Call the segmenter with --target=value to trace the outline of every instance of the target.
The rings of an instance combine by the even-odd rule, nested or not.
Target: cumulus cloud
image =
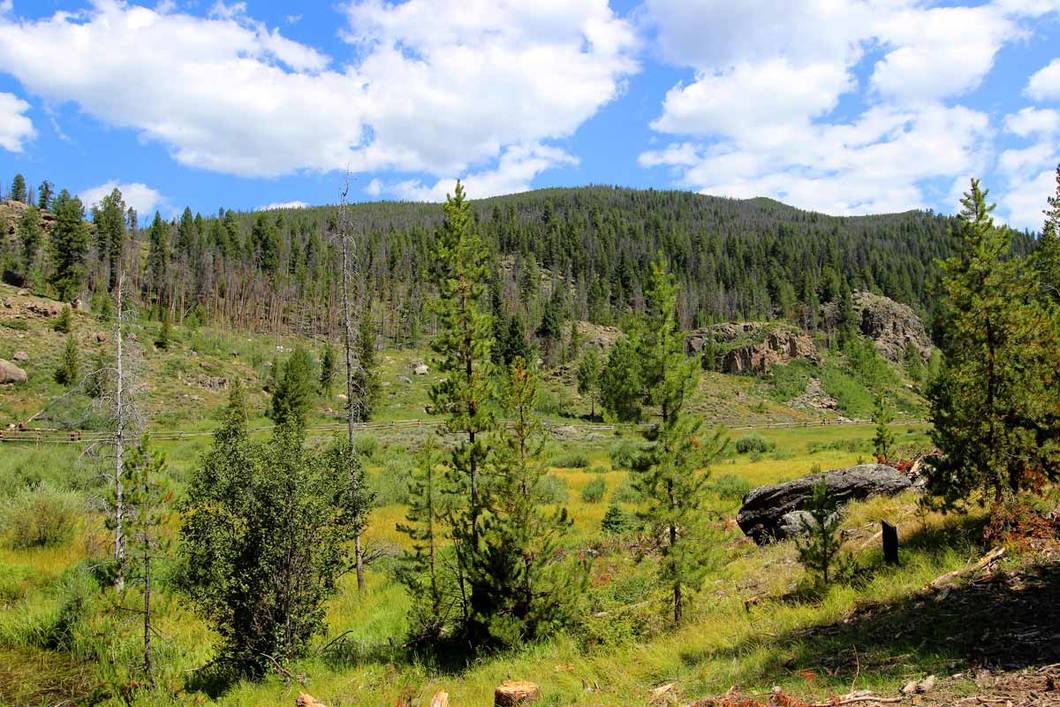
[[[36,135],[31,119],[25,115],[30,106],[27,102],[10,93],[0,92],[0,147],[11,152],[20,153],[23,149],[23,143]]]
[[[257,208],[256,211],[264,211],[280,209],[299,209],[308,208],[310,205],[306,202],[298,200],[293,201],[279,202],[274,202]]]
[[[494,169],[468,174],[462,181],[468,193],[477,198],[528,191],[531,187],[531,180],[538,174],[552,167],[577,164],[576,158],[557,148],[537,144],[512,146],[505,150]],[[407,201],[441,202],[455,190],[455,179],[445,178],[428,185],[416,180],[405,180],[387,186],[375,178],[368,186],[367,192],[374,196],[387,192]]]
[[[703,191],[737,197],[772,196],[806,208],[843,214],[898,210],[934,205],[931,196],[957,188],[954,176],[981,172],[990,162],[995,131],[989,115],[952,102],[982,84],[1003,45],[1028,35],[1029,19],[1057,9],[1055,0],[1002,0],[969,7],[935,6],[920,0],[791,0],[780,13],[775,3],[764,0],[731,3],[720,0],[647,0],[646,11],[663,57],[672,64],[694,69],[693,80],[670,88],[652,128],[674,140],[639,155],[641,166],[669,168],[676,183]],[[1049,121],[1043,114],[1013,118],[1014,129],[1039,130]],[[856,94],[846,111],[835,114],[845,94]]]
[[[1025,93],[1034,100],[1041,101],[1060,99],[1060,59],[1055,59],[1030,77]]]
[[[98,204],[116,188],[120,191],[127,207],[132,208],[142,217],[146,217],[152,214],[156,210],[165,207],[167,202],[160,192],[142,183],[120,183],[116,180],[112,180],[103,184],[83,190],[78,196],[88,209]]]
[[[75,102],[82,110],[109,124],[126,127],[167,146],[182,164],[235,175],[272,176],[303,170],[397,170],[443,176],[487,169],[512,147],[565,138],[623,89],[623,81],[638,68],[631,56],[637,40],[630,24],[614,15],[605,0],[524,3],[517,1],[410,0],[399,4],[365,0],[341,8],[349,23],[344,35],[355,59],[345,65],[248,17],[244,3],[216,3],[206,18],[111,0],[98,0],[83,14],[60,13],[35,21],[0,16],[0,64],[30,91],[52,102]]]

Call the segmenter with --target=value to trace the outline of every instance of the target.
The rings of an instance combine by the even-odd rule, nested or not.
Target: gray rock
[[[840,504],[880,495],[893,496],[912,487],[910,479],[892,467],[880,464],[863,464],[843,469],[838,469],[797,479],[781,484],[759,487],[749,492],[744,498],[737,519],[740,528],[760,545],[779,538],[790,537],[790,531],[801,527],[800,517],[793,512],[804,511],[816,485],[823,481]]]
[[[25,382],[28,378],[26,372],[21,368],[15,364],[6,360],[0,359],[0,383],[10,383]]]
[[[408,376],[402,375],[397,377],[399,382],[407,385],[412,383],[412,381]]]
[[[18,363],[22,363],[28,361],[29,357],[28,353],[22,350],[19,350],[14,353],[12,358],[14,362]]]

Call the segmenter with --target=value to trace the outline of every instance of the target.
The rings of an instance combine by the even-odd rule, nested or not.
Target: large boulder
[[[10,383],[25,382],[28,376],[24,370],[12,362],[0,358],[0,383]]]
[[[847,468],[833,470],[774,485],[758,487],[746,495],[736,521],[744,533],[761,545],[779,539],[789,537],[801,527],[799,511],[805,510],[817,484],[824,482],[835,499],[841,504],[880,495],[893,496],[912,487],[910,479],[892,467],[880,464],[862,464]]]
[[[817,351],[812,339],[803,333],[793,328],[772,323],[751,322],[719,324],[693,331],[686,337],[685,350],[689,355],[701,355],[713,345],[714,354],[719,359],[713,363],[723,372],[737,374],[745,373],[766,374],[774,365],[787,363],[798,358],[816,360]]]
[[[876,348],[885,359],[894,362],[901,361],[908,346],[912,345],[925,361],[931,353],[931,340],[921,320],[909,306],[882,296],[863,291],[855,293],[853,297],[853,305],[857,314],[861,333],[874,341]]]

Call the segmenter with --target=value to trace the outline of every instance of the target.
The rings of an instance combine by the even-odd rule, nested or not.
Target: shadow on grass
[[[959,666],[1011,670],[1060,663],[1060,559],[1043,564],[1032,565],[1014,574],[1001,573],[946,589],[921,592],[897,601],[863,606],[841,622],[783,633],[765,647],[770,655],[752,672],[736,677],[743,684],[769,684],[809,672],[843,684],[857,678],[905,680],[911,673],[942,672]],[[712,657],[736,659],[763,648],[761,636]]]

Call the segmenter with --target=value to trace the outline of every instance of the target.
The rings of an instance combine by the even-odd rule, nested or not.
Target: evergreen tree
[[[686,588],[698,588],[706,571],[711,548],[703,534],[705,526],[704,508],[708,476],[704,468],[724,452],[727,441],[720,430],[701,438],[702,419],[688,413],[688,398],[698,387],[699,367],[697,361],[684,354],[684,338],[676,318],[677,286],[661,257],[653,264],[652,277],[646,294],[647,313],[637,341],[646,400],[658,414],[657,422],[644,433],[647,442],[636,465],[635,488],[647,499],[641,515],[656,537],[663,533],[666,539],[660,569],[660,580],[671,590],[674,624],[682,623]]]
[[[563,324],[565,305],[561,297],[561,291],[558,287],[554,291],[552,296],[546,304],[541,323],[537,330],[537,335],[542,340],[544,356],[546,361],[551,361],[556,358],[557,348],[561,344],[563,332]]]
[[[375,332],[371,315],[371,302],[365,304],[358,326],[356,346],[358,364],[354,378],[354,386],[357,398],[355,404],[354,413],[357,420],[364,421],[369,420],[377,405],[381,389],[378,370]]]
[[[50,281],[57,291],[60,299],[69,300],[79,293],[84,284],[85,270],[85,261],[89,245],[89,235],[87,226],[84,222],[84,210],[80,200],[63,190],[56,199],[54,209],[56,217],[49,238],[52,266]]]
[[[77,343],[73,335],[67,335],[66,342],[60,358],[60,363],[54,374],[56,382],[67,387],[75,385],[78,381],[80,376],[80,357]]]
[[[27,203],[27,186],[24,178],[22,174],[16,174],[13,181],[9,196],[10,200]]]
[[[590,347],[582,357],[577,370],[577,389],[579,394],[589,398],[591,405],[590,418],[595,419],[596,415],[595,410],[600,391],[601,364],[599,356],[595,347]]]
[[[1060,466],[1060,424],[1056,378],[1060,346],[1055,325],[1042,309],[1034,270],[1021,258],[1012,256],[1012,231],[994,225],[986,193],[973,178],[970,190],[964,195],[955,233],[960,253],[944,263],[943,306],[940,313],[943,363],[928,392],[932,407],[933,439],[943,454],[929,468],[929,488],[949,507],[979,492],[998,501],[1034,485],[1037,472],[1056,479]]]
[[[436,305],[438,333],[431,345],[436,367],[445,378],[431,387],[430,396],[434,409],[447,416],[443,430],[459,437],[450,457],[451,481],[467,493],[467,505],[453,516],[451,532],[454,538],[461,587],[471,558],[479,551],[480,515],[483,511],[481,472],[490,449],[485,434],[493,428],[492,402],[491,325],[486,291],[489,280],[489,262],[486,249],[475,230],[473,212],[458,181],[453,195],[448,196],[444,207],[445,219],[436,239],[433,272],[439,295]],[[464,620],[468,620],[470,609],[466,599],[463,603]]]
[[[24,212],[18,223],[17,233],[21,250],[22,272],[26,280],[35,284],[41,284],[34,281],[39,262],[39,256],[43,238],[39,210],[31,205]]]
[[[795,538],[799,559],[806,569],[814,575],[815,584],[819,587],[827,586],[840,573],[846,569],[846,565],[840,559],[840,548],[842,541],[838,531],[841,521],[838,501],[830,492],[828,485],[822,482],[814,486],[811,498],[807,505],[808,516],[803,516],[801,520],[803,534]]]
[[[97,239],[97,254],[104,269],[108,274],[108,290],[113,290],[117,284],[126,237],[126,207],[120,191],[116,187],[112,192],[103,198],[94,213]]]
[[[1044,211],[1046,218],[1033,261],[1038,274],[1041,290],[1046,300],[1056,305],[1060,305],[1060,165],[1056,173],[1056,193],[1047,199],[1049,208]]]
[[[171,344],[172,332],[171,318],[168,309],[163,311],[159,334],[155,341],[156,347],[162,350],[168,350]]]
[[[278,425],[291,425],[298,428],[304,428],[310,411],[312,407],[315,390],[312,359],[307,350],[300,345],[297,345],[283,367],[283,374],[278,380],[272,396],[271,407],[269,417]]]
[[[68,334],[72,332],[73,328],[72,308],[68,305],[65,305],[62,310],[53,327],[53,330],[59,333],[64,333]]]
[[[600,400],[608,418],[621,422],[638,422],[642,417],[642,389],[641,374],[636,341],[632,338],[633,332],[631,336],[627,336],[618,340],[611,348],[600,378]]]
[[[494,326],[496,331],[494,344],[491,350],[493,362],[501,366],[507,367],[518,358],[523,358],[527,360],[531,357],[531,346],[525,334],[525,330],[522,322],[518,315],[514,314],[505,315],[501,313],[495,320]]]
[[[241,389],[234,385],[222,425],[215,434],[213,445],[193,474],[181,515],[180,552],[182,563],[182,583],[200,611],[220,637],[219,659],[233,676],[258,677],[275,664],[283,664],[304,654],[310,639],[324,629],[325,601],[336,592],[336,581],[349,567],[348,547],[359,530],[371,499],[352,493],[348,477],[352,448],[342,441],[323,451],[308,450],[297,424],[279,424],[270,440],[258,444],[249,439]]]
[[[45,180],[41,184],[38,191],[38,200],[37,207],[42,210],[47,210],[51,208],[53,196],[54,198],[53,186],[49,181]]]
[[[568,347],[565,358],[565,362],[578,360],[581,351],[582,343],[577,320],[572,318],[569,323]]]
[[[144,436],[130,452],[127,462],[130,471],[126,495],[129,512],[127,523],[127,530],[130,541],[129,553],[138,567],[138,578],[143,587],[143,659],[142,668],[147,684],[154,686],[152,637],[155,629],[152,624],[154,613],[152,602],[154,589],[154,567],[159,554],[166,550],[162,534],[169,515],[167,510],[172,500],[172,493],[165,483],[165,457],[151,446],[149,439]]]
[[[418,642],[430,642],[440,638],[448,619],[445,582],[440,569],[440,547],[444,531],[445,507],[437,468],[441,458],[434,435],[428,437],[416,456],[416,465],[409,480],[409,497],[405,523],[397,523],[397,530],[408,536],[413,549],[404,553],[397,577],[405,585],[412,600],[410,615],[414,639]]]
[[[157,210],[148,232],[148,243],[147,274],[148,286],[154,294],[155,300],[160,303],[164,303],[164,296],[168,275],[169,250],[168,241],[168,226],[162,219]]]
[[[335,375],[335,354],[329,340],[325,345],[321,357],[321,368],[319,380],[319,390],[320,394],[330,400],[333,390],[333,383]]]
[[[874,455],[881,463],[885,463],[889,460],[894,443],[894,435],[889,426],[894,420],[894,413],[882,394],[876,396],[875,404],[872,419],[876,426],[873,442],[874,446]]]
[[[564,508],[546,512],[534,499],[534,490],[547,472],[538,460],[544,441],[543,430],[534,413],[538,396],[538,374],[520,358],[511,365],[504,388],[503,407],[511,424],[498,429],[489,487],[485,503],[489,511],[483,515],[481,543],[471,548],[467,572],[471,595],[472,620],[494,643],[512,646],[549,635],[571,620],[575,600],[585,588],[586,573],[555,560],[557,543],[569,530],[571,523]]]

